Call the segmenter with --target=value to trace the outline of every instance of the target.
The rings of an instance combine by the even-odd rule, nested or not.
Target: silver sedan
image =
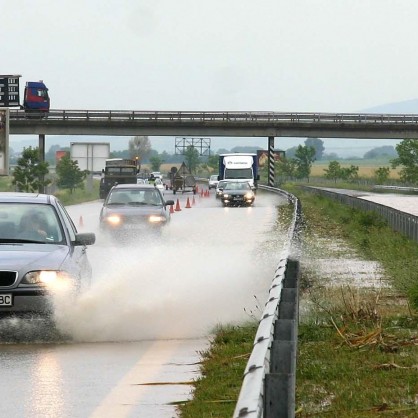
[[[52,298],[54,294],[65,292],[77,294],[84,286],[88,286],[92,273],[90,264],[87,257],[86,246],[95,243],[95,233],[79,233],[67,212],[58,199],[51,195],[41,194],[1,192],[0,198],[0,316],[11,314],[32,313],[50,314],[53,310]]]

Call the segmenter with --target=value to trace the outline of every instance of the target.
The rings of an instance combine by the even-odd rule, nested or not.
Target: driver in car
[[[31,240],[42,241],[46,240],[47,236],[47,223],[44,217],[40,213],[34,212],[27,212],[21,219],[19,229],[19,233],[18,238]]]

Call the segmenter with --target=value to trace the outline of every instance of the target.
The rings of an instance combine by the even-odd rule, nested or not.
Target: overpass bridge
[[[26,113],[22,110],[10,110],[9,134],[39,134],[39,150],[43,159],[45,154],[45,135],[92,135],[115,136],[201,136],[268,137],[268,162],[269,172],[268,185],[274,186],[274,137],[356,138],[367,139],[409,139],[418,138],[418,115],[410,114],[341,113],[259,112],[199,111],[153,111],[77,110],[51,110],[46,114]]]
[[[67,135],[88,135],[121,136],[143,135],[154,136],[191,136],[286,137],[344,138],[385,139],[399,139],[418,138],[418,115],[409,114],[405,115],[388,114],[346,113],[296,113],[262,112],[235,112],[149,111],[79,110],[52,110],[44,117],[40,114],[33,113],[29,115],[22,110],[10,110],[10,134]]]

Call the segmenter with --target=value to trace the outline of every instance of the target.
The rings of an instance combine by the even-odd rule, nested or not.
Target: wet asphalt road
[[[98,230],[99,201],[67,208],[81,231],[97,232],[97,243],[88,249],[94,273],[93,285],[74,306],[63,300],[56,301],[55,324],[36,319],[0,321],[0,417],[98,417],[176,417],[174,403],[190,399],[191,381],[198,377],[200,352],[208,347],[211,331],[216,324],[246,320],[249,315],[260,316],[258,304],[263,303],[277,263],[285,232],[272,232],[277,214],[276,205],[286,203],[278,197],[259,192],[255,206],[250,208],[223,208],[212,190],[210,197],[188,194],[173,196],[168,191],[166,197],[178,199],[182,210],[172,214],[172,221],[159,242],[147,240],[131,246],[121,246],[107,240]],[[192,207],[186,210],[187,197]]]

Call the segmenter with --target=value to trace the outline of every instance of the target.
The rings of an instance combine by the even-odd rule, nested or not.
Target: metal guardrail
[[[269,123],[274,122],[293,123],[322,124],[326,123],[335,124],[373,124],[384,125],[389,124],[418,125],[418,115],[412,114],[406,114],[402,115],[396,114],[352,113],[320,113],[250,112],[198,111],[139,111],[117,110],[68,110],[52,109],[47,113],[42,112],[38,113],[32,112],[28,114],[24,110],[10,109],[10,120],[36,119],[38,117],[45,120],[60,121],[66,120],[115,121],[146,121],[159,122],[180,121],[185,123],[190,122],[248,122],[264,122]]]
[[[418,217],[384,205],[349,195],[310,186],[301,186],[303,189],[316,194],[330,198],[357,209],[365,211],[372,211],[376,213],[386,220],[391,227],[396,231],[417,242],[418,242]]]
[[[290,259],[291,251],[298,234],[301,211],[299,200],[294,196],[282,190],[267,186],[260,185],[259,188],[268,191],[285,195],[294,206],[293,218],[288,233],[287,239],[269,291],[269,297],[261,317],[250,357],[244,372],[243,382],[235,409],[233,417],[276,417],[287,418],[294,417],[295,411],[296,352],[297,344],[298,304],[298,262]]]
[[[373,189],[378,190],[385,190],[392,191],[405,192],[409,193],[410,192],[416,193],[418,192],[418,188],[413,187],[401,186],[380,185],[379,185],[375,185],[374,184]]]

